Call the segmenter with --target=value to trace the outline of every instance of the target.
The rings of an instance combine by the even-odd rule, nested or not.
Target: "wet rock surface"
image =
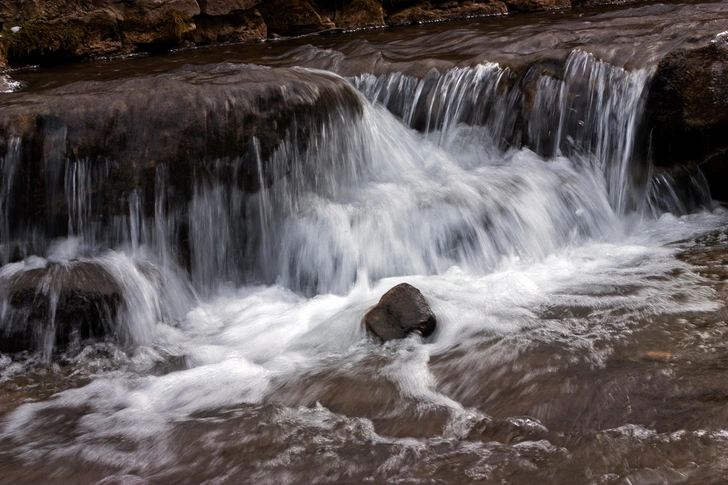
[[[541,227],[532,239],[520,232],[499,239],[506,258],[494,272],[474,272],[444,263],[419,280],[441,319],[429,343],[413,337],[381,346],[365,338],[360,305],[373,303],[360,289],[349,295],[325,289],[309,299],[278,283],[217,293],[174,321],[158,317],[160,337],[127,350],[104,341],[88,345],[74,358],[61,358],[46,370],[0,354],[0,477],[13,483],[206,482],[335,483],[403,481],[417,483],[724,483],[726,474],[727,428],[726,235],[721,231],[702,239],[664,246],[673,233],[694,234],[684,226],[724,226],[726,218],[706,213],[649,220],[623,241],[622,235],[576,237],[590,218],[579,198],[567,198],[567,212],[580,218],[558,220],[566,248],[545,245],[558,199],[527,199],[523,184],[565,165],[562,159],[516,165],[513,185],[495,165],[471,178],[496,182],[492,185],[451,184],[439,169],[430,174],[434,186],[384,181],[397,194],[422,189],[417,211],[405,214],[402,233],[412,233],[444,215],[432,208],[444,207],[468,214],[473,227],[487,227],[486,234],[525,224],[531,214]],[[163,164],[171,173],[170,201],[155,206],[186,211],[190,173],[199,174],[198,211],[188,211],[201,237],[198,252],[220,258],[206,269],[226,283],[242,238],[220,223],[252,216],[224,210],[240,206],[240,197],[214,198],[226,189],[207,180],[215,177],[261,195],[268,182],[253,157],[242,164],[252,172],[216,171],[216,158],[257,144],[274,151],[280,134],[266,138],[282,105],[297,102],[318,110],[317,95],[347,86],[320,73],[294,70],[313,84],[287,84],[288,69],[270,69],[256,78],[235,78],[235,66],[202,70],[189,69],[128,79],[48,87],[7,98],[11,129],[4,144],[4,178],[23,163],[36,169],[41,218],[57,218],[54,231],[64,232],[79,219],[90,225],[118,217],[138,223],[134,202],[140,186],[149,208]],[[641,21],[604,16],[536,26],[524,22],[510,38],[489,24],[463,32],[434,31],[415,37],[408,28],[388,46],[360,41],[326,51],[330,43],[298,50],[286,58],[268,57],[263,63],[320,64],[360,74],[362,67],[412,66],[413,81],[444,85],[442,73],[427,77],[431,67],[466,68],[508,45],[528,60],[507,65],[514,78],[504,75],[504,87],[562,81],[565,55],[574,39],[598,37],[589,47],[619,65],[648,65],[683,40],[663,22],[644,35],[654,50],[624,57],[619,49],[634,48],[633,24],[655,20],[643,11]],[[293,215],[314,241],[316,251],[294,253],[291,266],[319,254],[322,265],[341,266],[324,236],[329,219],[340,237],[355,239],[354,228],[372,214],[372,205],[357,211],[350,188],[331,205],[317,192],[310,205],[297,204]],[[467,231],[449,228],[443,241],[425,226],[422,237],[391,261],[406,260],[412,250],[427,256],[473,243]],[[234,101],[248,98],[225,85],[229,76],[255,94],[252,124],[239,120]],[[73,184],[87,163],[111,172],[105,183]],[[200,128],[202,119],[184,112],[185,107],[205,111],[205,132],[220,142],[198,141],[180,127]],[[376,213],[363,233],[366,241],[398,239],[376,230],[388,221]],[[601,197],[598,185],[580,185],[577,177],[559,176],[552,181],[559,190],[570,185]],[[665,168],[665,177],[693,182],[695,165]],[[420,134],[392,130],[396,123],[378,107],[383,127],[420,145]],[[427,317],[416,291],[406,290],[405,306]],[[540,252],[533,259],[516,257],[519,242],[532,242]],[[25,248],[8,244],[0,255],[12,261],[27,254]],[[245,127],[231,136],[215,128],[222,120]],[[146,220],[148,232],[165,229],[174,219]],[[143,238],[124,233],[124,244],[113,248],[128,251]],[[37,288],[44,275],[29,267],[28,288]],[[303,108],[294,115],[305,131],[313,115]],[[386,165],[395,161],[390,144],[375,157]],[[376,191],[372,200],[399,208],[400,199],[384,199]],[[92,105],[93,96],[105,103],[120,99],[119,109]],[[0,198],[1,204],[25,199],[21,191]],[[483,137],[480,127],[460,126],[462,133]],[[156,120],[155,107],[182,126]],[[493,201],[493,211],[473,211],[482,200]],[[588,67],[611,68],[578,54]],[[528,205],[528,212],[508,212],[508,205]],[[365,177],[382,175],[386,168],[377,164]],[[79,207],[67,211],[64,189]],[[155,248],[146,246],[135,254],[145,260]],[[534,88],[523,105],[538,106]],[[284,240],[283,231],[269,231],[270,240]],[[202,159],[201,163],[185,161],[186,150]],[[24,229],[22,218],[10,219],[14,230]],[[113,205],[103,206],[105,190],[113,195]],[[336,173],[326,165],[317,181]],[[349,160],[347,152],[338,151],[334,162]],[[113,244],[86,233],[98,246]],[[610,218],[598,218],[595,226],[608,227]],[[327,130],[321,146],[336,141]],[[607,44],[604,39],[617,31],[625,32]],[[115,152],[123,163],[103,160]],[[43,116],[23,116],[37,107]],[[451,174],[470,174],[460,165]],[[151,134],[131,125],[143,122]],[[683,27],[693,20],[678,14]],[[127,138],[112,138],[118,128]],[[659,14],[671,6],[654,5]],[[256,141],[240,142],[252,132]],[[65,267],[50,263],[53,273]]]
[[[705,173],[714,197],[723,200],[728,200],[728,189],[726,185],[728,162],[725,155],[728,148],[728,33],[723,32],[708,40],[700,41],[698,45],[675,50],[666,55],[659,63],[650,92],[648,107],[653,129],[652,142],[655,153],[655,160],[658,165],[669,165],[687,161],[700,164]]]
[[[21,268],[5,271],[0,276],[0,303],[4,317],[0,329],[0,351],[13,353],[22,351],[41,352],[49,357],[52,352],[62,351],[68,346],[89,338],[117,338],[114,319],[122,299],[122,288],[107,271],[96,263],[71,262],[66,264],[50,263],[38,268],[29,269]]]
[[[357,94],[343,79],[299,70],[254,68],[238,65],[214,65],[199,69],[185,68],[166,75],[140,77],[109,82],[87,82],[70,85],[40,94],[17,94],[0,99],[0,147],[18,182],[5,196],[13,198],[15,210],[7,214],[9,235],[23,230],[28,218],[45,222],[43,231],[50,237],[66,236],[68,230],[69,202],[62,196],[66,182],[63,175],[70,163],[82,163],[101,178],[86,196],[98,222],[102,224],[114,215],[128,214],[130,195],[135,192],[154,201],[157,170],[170,170],[170,207],[182,208],[190,198],[195,182],[209,174],[209,164],[218,159],[240,159],[232,179],[233,185],[246,192],[260,190],[261,181],[272,182],[264,164],[287,135],[294,119],[302,139],[341,111],[356,117],[361,107]]]
[[[427,337],[435,331],[437,320],[425,298],[418,289],[406,283],[402,283],[389,290],[371,310],[364,316],[364,323],[368,331],[384,342],[391,340],[404,338],[413,332],[419,332],[423,337]]]
[[[483,16],[498,15],[507,13],[507,8],[504,3],[495,1],[479,3],[473,2],[450,2],[433,7],[430,3],[426,3],[403,9],[388,16],[388,22],[392,25],[405,25],[419,23],[432,22],[442,20],[460,19],[472,17]]]

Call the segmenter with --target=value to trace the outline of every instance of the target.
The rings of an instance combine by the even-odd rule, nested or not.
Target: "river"
[[[324,76],[344,85],[361,107],[355,114],[342,108],[313,128],[295,121],[268,160],[256,139],[250,149],[261,168],[258,189],[245,192],[228,181],[245,167],[236,159],[209,159],[209,177],[195,180],[185,209],[165,212],[164,192],[127,194],[128,213],[100,224],[89,195],[109,167],[89,159],[64,160],[57,184],[70,208],[65,237],[47,237],[44,224],[13,224],[13,177],[22,161],[19,147],[2,158],[3,244],[24,241],[41,250],[0,268],[0,277],[91,263],[114,277],[123,295],[112,338],[80,340],[63,349],[55,348],[55,323],[37,334],[35,351],[0,354],[0,483],[196,484],[249,483],[532,483],[585,484],[721,483],[728,472],[728,407],[725,289],[728,212],[711,197],[701,173],[691,174],[689,197],[668,174],[652,166],[644,124],[647,90],[659,58],[700,31],[717,33],[728,20],[726,2],[650,4],[638,7],[524,15],[200,50],[11,74],[31,97],[79,83],[106,83],[141,75],[191,72],[213,77],[243,70],[296,66],[302,76]],[[437,331],[426,340],[418,335],[382,344],[367,335],[361,319],[388,289],[404,281],[422,290],[438,319]],[[527,92],[510,82],[523,64],[563,66],[536,79]],[[9,335],[21,314],[3,299],[3,329]],[[189,255],[178,256],[179,221],[186,223]],[[174,167],[157,171],[155,188],[168,186],[174,178]]]

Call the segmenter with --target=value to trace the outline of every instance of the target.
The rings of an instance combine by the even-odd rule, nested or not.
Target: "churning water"
[[[0,429],[0,482],[207,483],[509,482],[608,483],[674,483],[698,476],[709,482],[727,468],[728,434],[712,428],[719,404],[690,395],[679,410],[654,411],[660,402],[677,402],[676,383],[691,373],[673,362],[698,361],[715,350],[724,327],[705,327],[722,307],[709,279],[675,256],[696,235],[721,228],[728,217],[722,209],[714,209],[702,178],[691,179],[701,211],[688,216],[668,177],[654,173],[640,127],[651,68],[624,70],[577,49],[569,56],[563,77],[540,76],[529,94],[506,83],[510,70],[491,63],[413,78],[399,73],[378,76],[364,74],[349,80],[362,94],[359,116],[342,111],[313,130],[293,130],[269,161],[274,182],[251,194],[216,179],[197,182],[188,212],[163,211],[167,173],[158,171],[155,201],[131,194],[128,214],[101,225],[90,211],[89,189],[105,177],[104,168],[83,160],[66,162],[59,179],[69,206],[68,239],[48,242],[30,225],[23,228],[25,240],[46,253],[1,267],[2,278],[44,267],[72,273],[75,264],[92,263],[104,269],[121,288],[123,305],[114,316],[116,342],[81,342],[63,353],[58,364],[43,364],[55,351],[50,338],[40,339],[39,356],[0,357],[1,381],[14,390]],[[438,330],[427,341],[415,336],[381,346],[368,338],[361,324],[363,315],[387,290],[403,281],[420,288],[438,317]],[[3,243],[10,243],[7,218],[13,203],[11,186],[21,157],[12,141],[2,165]],[[181,221],[189,222],[189,271],[184,269],[174,244]],[[21,325],[8,301],[2,301],[3,325]],[[210,170],[228,173],[237,160],[217,160]],[[25,377],[50,391],[23,389]],[[55,294],[52,281],[37,291]],[[528,112],[516,112],[529,95]]]

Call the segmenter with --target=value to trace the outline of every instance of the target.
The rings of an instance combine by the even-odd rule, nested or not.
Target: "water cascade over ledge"
[[[425,483],[431,480],[531,483],[545,476],[564,478],[592,462],[594,483],[616,483],[613,477],[674,478],[691,473],[690,459],[680,454],[686,443],[712,442],[701,463],[728,451],[728,438],[701,421],[666,411],[682,434],[649,427],[658,397],[641,395],[636,383],[620,379],[650,361],[651,383],[667,399],[678,399],[675,383],[687,370],[662,371],[678,358],[671,353],[687,339],[717,339],[715,332],[703,337],[686,322],[714,322],[719,309],[712,280],[675,255],[702,247],[697,235],[723,227],[727,215],[713,204],[703,174],[688,168],[670,171],[654,167],[645,109],[655,65],[622,68],[578,47],[562,59],[539,60],[522,69],[490,61],[413,75],[398,72],[344,76],[318,69],[229,63],[182,67],[163,74],[79,83],[10,96],[0,114],[0,384],[47,368],[66,373],[67,387],[54,389],[54,399],[19,397],[7,413],[0,399],[0,475],[21,477],[36,465],[43,476],[100,483],[110,477],[124,483],[211,483],[224,475],[233,483],[347,482],[395,477]],[[427,340],[416,335],[380,346],[368,338],[360,321],[386,291],[403,281],[418,287],[437,316],[438,328]],[[626,464],[632,451],[662,445],[673,459],[645,468]],[[665,337],[690,326],[683,340]],[[450,476],[446,463],[459,463]]]
[[[492,271],[505,258],[516,257],[535,262],[561,248],[588,240],[611,241],[622,239],[628,220],[650,214],[649,203],[678,207],[669,197],[647,196],[651,169],[647,153],[636,154],[650,69],[628,72],[577,50],[567,58],[563,79],[527,72],[535,87],[530,92],[509,81],[510,72],[494,63],[430,74],[420,80],[396,74],[377,78],[365,74],[351,81],[371,102],[351,92],[343,95],[363,106],[360,111],[333,104],[321,116],[302,123],[295,120],[266,153],[257,134],[251,134],[243,154],[174,165],[156,162],[139,185],[121,186],[121,200],[104,200],[120,164],[113,159],[67,158],[69,126],[41,128],[46,220],[10,223],[18,210],[13,206],[19,169],[31,148],[29,137],[11,136],[3,162],[4,248],[45,250],[53,262],[52,236],[67,234],[72,259],[98,257],[110,249],[143,265],[150,264],[160,286],[189,287],[185,294],[210,295],[222,286],[274,282],[303,293],[347,293],[359,276],[374,280],[407,274],[436,275],[456,266],[482,275]],[[179,297],[169,305],[156,293],[146,321],[180,319]],[[200,73],[181,71],[182,80],[208,75],[236,76],[255,71],[223,66]],[[190,179],[183,188],[169,174],[184,167]],[[23,328],[16,315],[5,318],[6,333]],[[707,190],[701,185],[696,203],[711,207]],[[117,333],[128,333],[137,322],[116,322]],[[338,81],[326,72],[306,71],[328,83]],[[126,149],[134,157],[143,147],[135,140]],[[66,224],[54,201],[65,200]],[[5,301],[4,313],[14,315],[13,305]],[[32,199],[24,211],[37,212]],[[180,191],[188,191],[187,200],[179,201]],[[21,271],[11,264],[3,272]],[[680,202],[667,187],[663,192]]]

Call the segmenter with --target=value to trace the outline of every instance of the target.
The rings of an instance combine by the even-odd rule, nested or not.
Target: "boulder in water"
[[[0,277],[0,307],[4,316],[0,323],[0,352],[40,351],[48,356],[54,351],[63,349],[72,342],[83,339],[104,337],[114,333],[114,320],[122,298],[122,290],[116,280],[100,265],[89,262],[72,262],[68,263],[48,263],[41,267],[4,272]]]
[[[390,340],[404,338],[411,333],[417,331],[424,337],[431,335],[436,327],[436,318],[424,296],[418,289],[406,283],[396,286],[383,295],[378,304],[371,309],[364,317],[364,323],[368,331],[386,342]]]
[[[660,61],[649,93],[647,108],[650,120],[655,163],[660,166],[670,167],[687,162],[699,164],[705,174],[714,198],[728,200],[728,189],[725,182],[728,171],[728,76],[728,32],[709,38],[702,38],[688,47],[673,50]]]

